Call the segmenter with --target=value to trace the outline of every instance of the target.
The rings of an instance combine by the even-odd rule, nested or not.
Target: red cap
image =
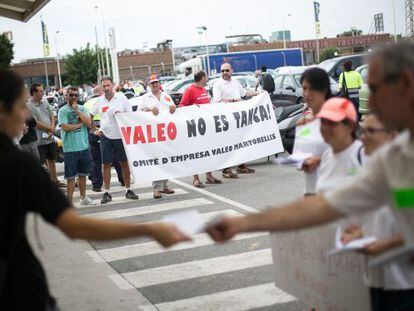
[[[334,122],[339,122],[345,119],[349,119],[354,122],[357,122],[357,113],[353,104],[350,100],[344,98],[336,97],[330,99],[324,103],[320,111],[316,116],[318,118],[322,118],[327,119]]]

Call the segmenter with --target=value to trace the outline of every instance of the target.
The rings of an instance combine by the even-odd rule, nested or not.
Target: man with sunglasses
[[[218,81],[214,83],[213,90],[213,98],[214,102],[219,103],[219,102],[224,103],[238,102],[242,100],[243,97],[247,96],[251,97],[259,94],[259,92],[244,89],[241,85],[236,79],[232,79],[233,70],[230,63],[223,63],[221,66],[221,77]],[[249,168],[246,164],[242,164],[237,167],[237,172],[243,174],[250,173],[254,173],[256,170]],[[232,172],[231,168],[227,168],[223,170],[222,174],[224,178],[238,178],[238,176]]]
[[[273,208],[260,213],[237,217],[226,217],[208,230],[214,240],[222,242],[230,239],[240,232],[274,231],[276,232],[296,230],[315,226],[334,221],[347,215],[355,215],[380,209],[382,205],[387,205],[394,216],[405,242],[403,247],[395,250],[390,254],[386,254],[388,260],[395,260],[404,259],[414,268],[414,120],[414,44],[410,42],[404,42],[378,50],[371,58],[370,62],[368,82],[371,92],[369,103],[371,108],[388,129],[402,129],[403,131],[394,141],[375,153],[365,169],[353,179],[322,195],[317,195],[296,201],[281,207]],[[403,293],[398,293],[399,300],[387,310],[395,310],[406,311],[414,309],[414,291]]]
[[[62,140],[64,155],[64,174],[67,181],[67,195],[70,202],[72,202],[75,185],[75,180],[78,176],[78,184],[80,192],[80,205],[95,205],[96,203],[86,196],[86,177],[90,172],[91,162],[88,139],[88,129],[91,125],[91,119],[86,108],[78,104],[79,94],[78,88],[74,87],[68,87],[66,95],[66,105],[61,108],[58,113],[58,123],[60,124],[62,132]]]

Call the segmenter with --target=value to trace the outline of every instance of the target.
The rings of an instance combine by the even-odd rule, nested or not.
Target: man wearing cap
[[[130,188],[130,170],[128,165],[127,158],[122,141],[122,135],[119,129],[115,116],[117,113],[128,112],[132,111],[131,105],[123,94],[114,92],[114,88],[115,86],[111,77],[103,77],[101,80],[101,85],[104,90],[104,95],[100,97],[90,113],[95,116],[95,115],[99,114],[101,118],[99,130],[95,132],[95,135],[100,136],[100,145],[103,167],[103,175],[105,191],[100,204],[105,204],[113,200],[110,192],[111,168],[113,161],[113,154],[115,154],[121,166],[123,177],[126,189],[125,198],[137,201],[138,197]]]
[[[167,93],[162,91],[158,76],[156,74],[152,74],[148,80],[149,92],[142,96],[142,100],[140,106],[137,108],[142,111],[152,112],[156,116],[158,115],[160,110],[168,110],[172,115],[175,111],[176,107],[171,97]],[[175,192],[168,185],[168,180],[161,180],[159,181],[154,181],[153,184],[154,198],[159,200],[162,196],[162,194],[172,194]]]
[[[238,102],[242,100],[242,97],[249,96],[256,96],[260,92],[245,90],[236,79],[232,79],[233,69],[229,63],[223,63],[221,66],[221,78],[214,84],[213,89],[213,99],[216,103],[220,102],[225,103],[234,102]],[[240,164],[237,168],[237,172],[244,174],[249,173],[253,173],[256,171],[250,168],[245,164]],[[224,178],[238,178],[238,175],[232,172],[231,168],[225,168],[222,173]]]

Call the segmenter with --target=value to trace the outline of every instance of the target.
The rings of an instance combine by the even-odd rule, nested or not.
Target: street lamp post
[[[210,75],[210,68],[209,51],[207,37],[207,27],[205,26],[200,26],[202,27],[197,27],[197,29],[204,32],[205,36],[205,45],[206,49],[207,67],[207,73],[209,77]]]
[[[56,54],[56,58],[58,74],[59,88],[63,88],[62,87],[61,73],[60,68],[59,56],[58,49],[58,43],[57,37],[59,33],[59,31],[56,31],[55,36],[55,40]]]
[[[284,49],[286,49],[286,44],[285,29],[285,24],[286,18],[291,16],[291,13],[287,14],[286,16],[284,16],[282,24],[283,39]]]
[[[106,24],[104,14],[102,10],[97,6],[95,6],[95,9],[99,10],[100,13],[102,17],[103,27],[103,31],[105,47],[106,68],[106,73],[109,75],[111,71],[110,72],[109,56],[107,39]]]

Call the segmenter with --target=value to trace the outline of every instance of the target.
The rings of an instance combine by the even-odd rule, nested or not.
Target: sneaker
[[[101,204],[105,204],[111,201],[112,201],[112,196],[107,192],[105,192],[101,200]]]
[[[102,189],[99,187],[93,187],[92,190],[94,192],[102,192]]]
[[[92,205],[97,205],[97,203],[87,196],[85,196],[84,199],[80,199],[79,205],[81,206]]]
[[[127,190],[126,194],[125,195],[126,198],[129,199],[133,200],[137,200],[139,199],[138,195],[137,195],[131,190]]]

